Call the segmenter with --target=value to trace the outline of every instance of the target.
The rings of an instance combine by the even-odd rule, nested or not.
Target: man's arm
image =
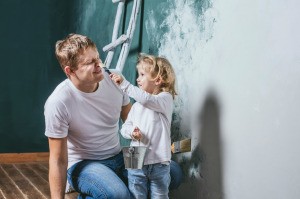
[[[49,143],[50,154],[49,161],[49,181],[51,194],[51,198],[54,199],[63,199],[65,194],[66,181],[67,169],[68,162],[67,157],[67,138],[50,138],[48,139]]]
[[[120,116],[123,122],[126,122],[124,121],[128,118],[127,117],[132,105],[131,104],[130,102],[129,104],[128,104],[124,106],[122,106],[121,115]]]

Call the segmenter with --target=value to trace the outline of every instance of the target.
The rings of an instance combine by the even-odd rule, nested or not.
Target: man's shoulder
[[[54,89],[54,90],[48,98],[46,102],[46,104],[55,104],[60,102],[65,101],[68,99],[69,93],[71,90],[68,84],[69,84],[68,80],[67,79],[63,81]]]
[[[123,100],[125,100],[126,101],[122,104],[125,105],[127,105],[129,102],[129,98],[127,94],[121,90],[117,84],[110,78],[108,74],[105,74],[104,76],[104,80],[101,81],[101,84],[103,84],[102,88],[105,94],[104,95],[112,100],[119,100],[123,98],[119,98],[122,96],[124,97]],[[115,69],[108,69],[113,73],[120,73],[120,74],[122,73]],[[109,96],[108,94],[109,92]]]

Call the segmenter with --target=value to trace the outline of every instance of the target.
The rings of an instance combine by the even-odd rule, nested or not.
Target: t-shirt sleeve
[[[129,104],[130,103],[130,99],[127,93],[123,92],[122,91],[123,95],[123,101],[122,106],[125,106]],[[110,69],[109,68],[110,72],[115,73],[122,76],[124,79],[123,73],[116,69]]]
[[[125,122],[124,122],[120,131],[122,136],[127,139],[132,139],[131,136],[133,131],[135,127],[133,124],[133,113],[135,108],[134,104],[131,109]]]
[[[44,108],[45,124],[45,134],[47,137],[56,138],[63,138],[67,136],[68,132],[69,125],[68,124],[68,115],[66,107],[62,102],[58,101],[53,102],[51,101],[47,101]]]
[[[127,93],[123,92],[123,102],[122,106],[128,105],[130,103],[130,99]]]

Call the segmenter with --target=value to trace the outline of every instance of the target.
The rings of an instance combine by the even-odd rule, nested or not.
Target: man
[[[49,162],[49,179],[51,194],[51,198],[64,198],[65,187],[67,177],[70,184],[79,193],[79,198],[109,198],[126,199],[130,198],[130,194],[126,186],[126,179],[124,173],[124,165],[118,133],[119,125],[120,116],[124,122],[131,107],[129,97],[120,90],[100,66],[101,62],[96,46],[88,37],[76,34],[70,34],[63,40],[57,41],[55,51],[57,59],[68,78],[59,84],[47,100],[45,104],[45,119],[46,127],[45,134],[48,138],[49,142],[50,155]]]

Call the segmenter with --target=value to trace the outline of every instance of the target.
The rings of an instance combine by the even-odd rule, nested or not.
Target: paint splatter
[[[211,1],[195,1],[188,1],[176,0],[160,5],[162,11],[164,10],[166,17],[163,21],[159,21],[155,16],[155,11],[148,11],[148,19],[146,22],[146,30],[151,42],[155,44],[158,50],[158,54],[166,57],[169,59],[173,66],[177,76],[177,86],[179,95],[176,100],[173,118],[172,133],[172,139],[179,139],[183,137],[190,137],[191,127],[190,128],[191,114],[191,107],[199,95],[198,85],[204,80],[199,79],[204,68],[201,68],[203,54],[206,43],[213,37],[213,27],[216,20],[216,12],[213,10]],[[164,30],[162,35],[157,34],[157,31],[153,31],[159,26],[159,28]]]
[[[177,83],[178,95],[175,101],[175,105],[171,130],[172,134],[172,141],[177,141],[187,137],[192,139],[192,153],[177,154],[173,158],[180,163],[185,177],[185,181],[189,186],[193,188],[192,192],[198,190],[195,195],[203,197],[207,192],[207,188],[204,186],[208,172],[205,171],[206,159],[206,155],[200,143],[200,139],[199,120],[195,122],[195,118],[199,118],[199,107],[205,100],[204,94],[206,91],[204,89],[209,77],[202,74],[209,74],[209,67],[203,67],[204,63],[209,63],[205,55],[210,41],[213,37],[215,23],[217,22],[218,14],[212,5],[212,2],[208,0],[198,0],[190,1],[177,0],[170,1],[166,4],[161,4],[160,7],[166,17],[160,22],[156,17],[157,11],[149,11],[146,23],[146,30],[151,43],[158,49],[158,54],[167,58],[172,64],[176,73]],[[157,33],[157,27],[164,31]]]

